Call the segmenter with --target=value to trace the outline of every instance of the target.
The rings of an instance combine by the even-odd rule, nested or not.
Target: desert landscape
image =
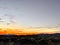
[[[60,0],[0,0],[0,45],[60,45]]]

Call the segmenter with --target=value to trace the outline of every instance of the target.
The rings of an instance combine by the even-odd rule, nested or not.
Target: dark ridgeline
[[[55,33],[57,34],[43,34],[31,35],[0,35],[0,45],[60,45],[60,33]]]

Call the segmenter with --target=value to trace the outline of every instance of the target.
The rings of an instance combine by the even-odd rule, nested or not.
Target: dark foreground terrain
[[[21,35],[23,36],[19,35],[21,36],[13,35],[0,35],[0,45],[60,45],[60,34],[40,34],[36,35],[27,35],[25,36]]]

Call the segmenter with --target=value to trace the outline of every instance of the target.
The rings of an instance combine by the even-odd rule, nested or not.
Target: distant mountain
[[[60,36],[60,33],[55,33],[53,34],[36,34],[39,36]]]

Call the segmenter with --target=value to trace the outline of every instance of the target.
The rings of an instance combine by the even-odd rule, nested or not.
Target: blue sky
[[[50,26],[60,24],[60,0],[0,0],[0,18],[2,18],[3,21],[4,19],[4,23],[11,22],[8,20],[11,20],[9,19],[14,20],[18,25],[26,27],[32,27],[30,26],[35,27],[46,26]],[[10,17],[11,15],[11,17],[14,16],[14,18],[12,19]],[[6,20],[6,16],[4,15],[8,15],[7,18]],[[0,21],[1,21],[2,20],[0,20]]]

